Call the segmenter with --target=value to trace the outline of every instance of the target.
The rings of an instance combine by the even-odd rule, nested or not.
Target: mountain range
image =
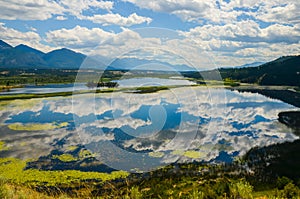
[[[103,59],[92,58],[80,53],[78,53],[66,48],[59,49],[46,53],[43,52],[23,44],[14,47],[5,42],[0,39],[0,68],[10,68],[43,69],[78,69],[84,64],[84,68],[116,70],[155,70],[178,71],[190,71],[194,69],[186,65],[173,65],[169,63],[156,60],[150,60],[135,58],[129,58],[115,59],[108,67],[100,61],[98,61]]]
[[[201,78],[201,75],[191,67],[184,65],[173,65],[169,63],[157,60],[150,60],[135,58],[118,58],[111,62],[108,66],[99,61],[104,59],[102,58],[88,57],[85,55],[66,48],[59,49],[46,53],[43,52],[23,44],[14,47],[0,39],[0,68],[11,69],[79,69],[82,65],[85,68],[108,70],[137,70],[176,71],[181,72],[184,76],[191,77]],[[217,70],[216,72],[220,73],[223,79],[228,78],[248,83],[256,83],[262,85],[287,85],[300,86],[300,55],[295,56],[284,56],[270,62],[265,63],[257,62],[229,68],[221,68],[209,71],[205,71],[201,72],[202,76],[204,73],[208,78],[210,74],[216,74],[210,72]]]
[[[86,57],[87,56],[80,53],[77,53],[71,50],[64,48],[52,51],[48,53],[43,52],[23,44],[13,47],[0,39],[0,68],[38,68],[42,69],[49,68],[78,69]]]

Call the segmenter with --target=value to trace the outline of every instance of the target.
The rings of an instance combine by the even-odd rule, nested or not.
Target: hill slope
[[[77,53],[71,50],[64,48],[62,49],[60,49],[52,51],[44,55],[43,58],[48,64],[48,65],[53,67],[56,68],[66,68],[79,69],[79,68],[86,57],[87,56],[80,53]]]
[[[62,69],[60,68],[69,69],[78,69],[86,57],[86,56],[80,53],[77,53],[71,50],[65,48],[57,50],[52,51],[48,53],[43,52],[23,44],[13,47],[0,39],[0,68],[26,68],[30,69],[34,68],[43,69],[47,68],[48,69]]]
[[[0,50],[6,49],[13,48],[12,46],[1,40],[0,41]]]
[[[152,60],[133,58],[123,58],[121,59],[117,59],[113,61],[110,65],[110,68],[116,70],[153,70],[160,71],[158,70],[165,71],[194,71],[194,69],[186,65],[173,65],[169,63],[160,61],[158,60]]]
[[[261,65],[257,67],[240,68],[230,69],[220,69],[220,72],[223,78],[229,78],[243,82],[250,83],[256,83],[260,85],[283,85],[300,86],[300,55],[296,56],[289,56],[281,57],[275,60]]]
[[[183,73],[184,76],[193,78],[202,79],[204,76],[206,80],[218,80],[219,73],[223,79],[229,78],[235,80],[245,83],[255,83],[261,85],[279,85],[296,86],[300,87],[300,55],[297,56],[287,56],[281,57],[273,61],[255,67],[229,68],[223,68],[207,71],[202,71],[201,73],[197,72],[187,72]]]

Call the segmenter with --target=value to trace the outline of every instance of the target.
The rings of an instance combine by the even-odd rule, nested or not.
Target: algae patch
[[[57,124],[55,123],[47,123],[43,124],[39,123],[33,123],[25,124],[17,123],[9,124],[8,127],[9,129],[17,131],[37,131],[48,130],[52,130],[62,128],[68,126],[69,123],[68,122],[65,122]]]
[[[164,154],[163,152],[150,152],[148,155],[151,157],[157,158],[161,158],[165,155]]]
[[[31,99],[29,100],[14,100],[4,101],[0,101],[0,111],[21,111],[31,109],[35,109],[36,106],[38,109],[39,104],[43,103],[42,102],[42,99]]]
[[[79,160],[70,154],[63,154],[61,155],[55,155],[51,158],[58,159],[64,162],[70,162]]]
[[[116,179],[125,178],[130,174],[124,171],[114,171],[110,173],[89,172],[85,172],[76,170],[52,171],[45,171],[36,169],[32,169],[24,170],[26,166],[27,162],[26,161],[14,158],[0,158],[0,177],[11,182],[35,186],[58,186],[56,185],[75,186],[81,183],[79,182],[90,181],[98,182],[100,183],[108,180],[112,180]]]
[[[0,151],[4,151],[9,149],[9,147],[7,147],[3,141],[0,141]]]
[[[183,155],[189,158],[196,159],[203,157],[203,153],[199,151],[188,150],[190,151],[185,151]]]

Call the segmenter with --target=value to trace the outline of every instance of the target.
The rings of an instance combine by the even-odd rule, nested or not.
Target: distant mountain
[[[121,59],[117,59],[112,62],[109,66],[110,71],[111,70],[149,70],[160,71],[158,70],[165,71],[194,71],[195,69],[186,65],[173,65],[169,63],[156,60],[150,60],[134,58],[123,58]]]
[[[65,48],[52,51],[48,53],[43,52],[23,44],[13,47],[0,39],[0,68],[45,68],[50,69],[48,68],[55,69],[61,68],[68,69],[79,69],[79,68],[87,56]],[[93,66],[96,67],[98,63],[89,61],[89,63],[93,63]]]
[[[243,82],[250,83],[256,83],[260,85],[283,85],[300,86],[300,55],[296,56],[285,56],[258,66],[257,67],[239,68],[223,69],[219,69],[220,72],[223,78],[229,78]]]
[[[16,45],[15,49],[21,52],[27,53],[31,53],[36,54],[42,56],[46,55],[45,54],[45,53],[36,49],[35,49],[23,44],[21,44],[17,46]]]
[[[266,62],[252,62],[254,63],[245,64],[240,66],[236,66],[235,68],[241,68],[256,67],[264,64]]]
[[[14,48],[12,46],[1,40],[0,41],[0,50]]]
[[[43,56],[43,59],[47,62],[49,66],[51,66],[55,68],[70,68],[79,69],[82,63],[86,57],[86,55],[79,53],[77,53],[71,50],[64,48],[63,49],[55,50],[48,53]]]
[[[42,55],[39,51],[24,45],[22,46],[18,46],[14,48],[8,44],[0,40],[1,47],[0,50],[0,67],[3,68],[17,68],[40,67],[44,67],[48,64],[43,60]]]

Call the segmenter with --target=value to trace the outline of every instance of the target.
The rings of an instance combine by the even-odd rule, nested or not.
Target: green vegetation
[[[190,151],[186,151],[182,154],[185,156],[189,158],[197,159],[202,157],[203,155],[204,154],[199,151],[195,151],[189,150]]]
[[[26,161],[18,159],[12,158],[2,158],[0,161],[0,174],[1,178],[13,183],[29,186],[36,187],[41,186],[45,186],[52,187],[50,186],[59,187],[68,187],[70,188],[79,186],[82,183],[88,181],[93,182],[92,185],[100,184],[107,180],[111,180],[121,178],[128,176],[128,173],[123,171],[115,171],[111,173],[85,172],[75,170],[55,171],[44,171],[35,169],[31,169],[23,170],[26,166]]]
[[[164,156],[164,153],[162,152],[149,152],[148,156],[149,155],[151,157],[153,157],[160,158]]]
[[[123,71],[113,71],[91,70],[82,70],[78,71],[77,69],[36,69],[38,70],[32,69],[0,69],[0,91],[16,87],[21,87],[26,84],[38,85],[51,84],[64,84],[78,82],[84,83],[92,81],[97,82],[100,80],[102,82],[107,82],[121,78],[125,72]]]
[[[231,169],[236,170],[239,168],[231,168],[224,165],[187,164],[171,165],[143,175],[137,174],[132,174],[128,176],[128,173],[121,171],[117,171],[110,173],[84,172],[72,170],[56,171],[46,171],[34,169],[24,169],[26,165],[26,161],[13,158],[2,158],[0,162],[0,198],[12,198],[13,195],[16,198],[217,198],[225,198],[236,199],[241,198],[245,199],[260,198],[299,198],[300,194],[299,187],[290,179],[286,177],[279,177],[275,183],[267,184],[261,183],[258,179],[255,181],[249,176],[242,174],[233,174]],[[57,157],[69,160],[75,157],[61,156]],[[127,180],[114,180],[124,178],[127,177]]]
[[[64,154],[60,155],[56,155],[52,156],[52,158],[57,159],[61,160],[59,161],[68,162],[77,161],[77,158],[76,158],[70,154]]]
[[[22,100],[18,100],[4,101],[0,101],[0,110],[6,110],[15,111],[26,110],[31,109],[42,102],[40,99],[34,99],[30,100],[25,100],[27,101]],[[1,99],[1,95],[0,97]]]
[[[0,141],[0,152],[3,151],[10,149],[8,148],[10,147],[7,147],[3,141]]]
[[[220,74],[224,80],[225,85],[235,86],[239,85],[234,82],[251,83],[249,84],[267,85],[277,85],[281,86],[283,85],[300,87],[300,83],[299,79],[300,75],[299,73],[300,69],[300,55],[296,56],[289,56],[281,57],[275,60],[261,65],[256,67],[236,68],[222,68],[209,71],[197,72],[184,72],[183,74],[185,77],[192,78],[199,80],[203,80],[203,77],[205,77],[205,81],[210,80],[217,80]]]
[[[7,103],[3,101],[19,100],[24,99],[44,98],[53,97],[63,97],[82,94],[104,93],[119,92],[130,92],[142,94],[152,93],[157,92],[163,90],[167,90],[173,88],[184,87],[182,86],[146,86],[148,87],[130,88],[108,88],[93,90],[87,90],[77,91],[50,93],[29,94],[18,94],[4,95],[0,95],[0,110],[2,108],[1,107],[6,108]],[[31,102],[35,105],[37,103]]]
[[[52,130],[62,128],[68,126],[68,122],[64,122],[59,124],[53,123],[44,123],[46,124],[36,123],[25,124],[17,123],[9,124],[8,127],[9,129],[17,131],[35,131],[48,130]]]

